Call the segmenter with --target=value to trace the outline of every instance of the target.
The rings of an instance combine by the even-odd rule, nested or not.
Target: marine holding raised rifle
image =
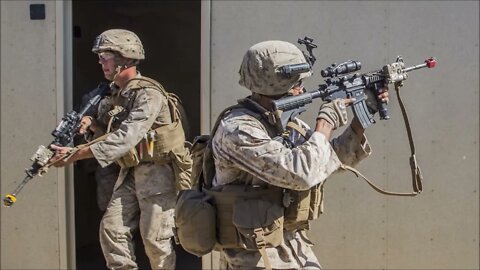
[[[302,81],[311,76],[311,70],[303,70],[286,74],[287,67],[308,66],[305,56],[294,44],[274,40],[254,44],[245,54],[239,70],[240,77],[239,84],[251,91],[251,95],[239,102],[241,106],[234,107],[221,116],[221,121],[213,136],[212,147],[215,158],[215,176],[206,192],[213,196],[217,211],[217,219],[223,224],[217,224],[217,240],[228,269],[320,269],[321,265],[312,250],[312,244],[306,234],[310,220],[316,219],[322,211],[323,199],[323,187],[326,179],[341,168],[342,164],[353,166],[370,154],[371,150],[362,126],[355,117],[341,135],[332,139],[333,132],[340,127],[348,124],[346,109],[355,99],[336,99],[321,105],[314,130],[295,117],[291,117],[285,125],[281,123],[281,112],[275,111],[272,104],[276,101],[303,92]],[[388,94],[385,87],[377,98],[388,102]]]
[[[97,36],[92,51],[99,56],[98,62],[102,68],[105,78],[111,81],[112,92],[110,97],[103,99],[99,107],[98,117],[90,119],[91,129],[95,130],[102,129],[106,134],[89,143],[87,146],[78,148],[66,161],[59,160],[54,166],[64,166],[78,160],[94,157],[102,167],[117,162],[121,168],[114,190],[100,225],[100,243],[109,269],[137,269],[132,239],[133,231],[139,229],[152,269],[175,269],[175,254],[171,240],[174,223],[174,208],[179,184],[190,181],[191,160],[189,150],[185,146],[185,138],[175,97],[154,80],[141,75],[137,68],[138,63],[145,58],[143,46],[137,35],[131,31],[120,29],[110,29]],[[51,146],[58,151],[54,158],[61,159],[63,154],[71,148]]]

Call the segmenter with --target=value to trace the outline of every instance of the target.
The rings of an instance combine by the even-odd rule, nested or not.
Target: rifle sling
[[[53,162],[49,162],[39,169],[40,175],[42,175],[47,172],[49,167],[50,167],[57,162],[61,160],[67,160],[74,154],[78,151],[83,148],[91,145],[97,142],[105,139],[111,133],[107,133],[91,141],[84,144],[79,145],[73,148],[72,148],[60,158]]]
[[[423,189],[422,182],[423,177],[419,166],[416,160],[415,153],[415,146],[412,133],[411,128],[406,110],[406,109],[400,95],[400,91],[401,83],[395,83],[395,89],[399,103],[402,113],[406,129],[409,141],[410,148],[411,150],[410,163],[412,175],[412,183],[414,192],[417,194],[421,193]]]
[[[382,189],[377,186],[371,181],[357,170],[347,165],[343,164],[339,167],[352,172],[358,177],[362,177],[372,188],[378,192],[386,195],[399,196],[415,196],[421,193],[423,189],[422,184],[422,176],[421,171],[417,163],[415,155],[415,147],[414,143],[411,129],[405,107],[402,100],[400,96],[399,90],[400,86],[396,84],[395,88],[397,95],[398,100],[401,108],[405,124],[410,146],[411,151],[410,164],[412,172],[412,178],[413,192],[409,193],[399,192],[393,192]],[[238,104],[230,107],[226,109],[221,113],[216,122],[212,131],[212,134],[214,134],[218,126],[223,115],[227,112],[232,110],[243,106],[248,107],[248,102],[244,100],[239,101],[240,107]],[[300,132],[302,129],[293,123],[291,121],[289,124],[290,127],[295,129]],[[307,134],[303,134],[301,135],[307,136]]]
[[[358,177],[362,177],[374,190],[380,193],[385,195],[400,196],[415,196],[421,193],[416,191],[411,193],[395,192],[384,190],[377,186],[375,184],[353,167],[343,164],[342,163],[339,167],[345,170],[351,171],[353,173]],[[414,189],[415,191],[415,186]]]
[[[402,113],[404,120],[411,150],[410,163],[412,174],[412,178],[413,192],[409,193],[397,192],[393,192],[382,189],[377,186],[371,181],[357,170],[345,164],[341,164],[340,168],[353,172],[357,177],[361,177],[376,191],[385,195],[402,196],[415,196],[421,193],[423,189],[422,185],[422,181],[423,177],[420,169],[417,163],[415,155],[415,147],[412,134],[411,127],[409,122],[407,113],[399,92],[401,85],[395,82],[395,88]]]

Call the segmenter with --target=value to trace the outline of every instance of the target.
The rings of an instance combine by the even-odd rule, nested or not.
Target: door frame
[[[72,31],[72,5],[71,0],[66,1],[55,1],[56,35],[56,89],[57,99],[56,97],[57,115],[65,115],[65,112],[72,110],[73,79],[73,64],[72,41],[73,36]],[[56,170],[58,175],[58,194],[65,194],[65,196],[58,196],[59,237],[59,264],[61,268],[76,269],[75,240],[75,221],[73,171],[73,167],[69,166],[62,170]]]

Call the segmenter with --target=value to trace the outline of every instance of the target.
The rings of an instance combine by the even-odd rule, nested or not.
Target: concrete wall
[[[64,78],[63,61],[69,57],[64,55],[64,3],[60,1],[1,1],[1,183],[1,194],[12,192],[25,176],[23,169],[33,164],[28,159],[36,150],[39,143],[48,144],[52,139],[50,133],[64,112]],[[52,269],[67,268],[67,227],[68,209],[65,195],[68,188],[64,180],[65,174],[64,170],[51,169],[44,177],[32,179],[18,196],[18,201],[10,208],[1,208],[1,257],[0,269]],[[30,4],[45,4],[45,20],[30,20]]]
[[[475,1],[261,1],[215,1],[201,4],[210,22],[202,18],[202,25],[209,25],[210,38],[202,36],[204,66],[202,85],[202,123],[212,122],[223,108],[249,93],[238,85],[238,67],[245,51],[256,42],[271,39],[285,40],[295,43],[298,37],[310,36],[317,42],[315,76],[305,83],[310,89],[322,82],[318,71],[334,62],[350,59],[362,60],[364,72],[374,70],[402,55],[408,65],[418,64],[431,55],[438,58],[438,67],[432,70],[419,70],[411,75],[402,91],[411,120],[417,145],[417,157],[424,174],[424,193],[416,198],[402,198],[386,197],[373,191],[364,183],[348,174],[333,177],[327,184],[326,213],[314,223],[309,235],[316,244],[315,250],[324,267],[330,269],[479,269],[479,171],[478,166],[479,96],[479,3]],[[66,21],[69,3],[61,1],[0,1],[1,15],[1,61],[0,94],[1,154],[0,191],[2,195],[13,190],[25,175],[23,169],[31,164],[27,157],[31,156],[40,143],[49,144],[51,130],[68,107],[72,88],[66,83],[71,75],[64,63],[72,55],[64,41],[71,22]],[[25,188],[12,208],[1,208],[0,269],[59,269],[72,268],[72,242],[68,242],[69,202],[65,195],[72,193],[62,171],[53,169],[42,178],[32,180]],[[392,89],[391,120],[379,123],[367,131],[374,153],[359,169],[381,186],[394,190],[406,191],[410,190],[409,150],[398,104]],[[29,5],[33,3],[43,3],[46,8],[46,20],[29,20]],[[319,104],[317,100],[301,118],[312,124]]]
[[[315,245],[316,252],[323,266],[330,269],[478,269],[479,265],[479,150],[479,1],[211,1],[211,101],[211,124],[222,109],[250,93],[238,85],[238,69],[244,53],[252,45],[263,40],[276,39],[294,42],[306,35],[313,38],[319,46],[315,51],[318,60],[314,69],[316,75],[305,82],[310,90],[322,82],[320,69],[347,59],[361,60],[363,66],[362,71],[371,71],[395,61],[397,55],[402,55],[407,65],[421,64],[427,57],[436,56],[439,64],[434,70],[419,70],[411,74],[402,91],[411,121],[417,148],[417,158],[424,176],[424,193],[415,198],[389,197],[377,193],[362,181],[347,173],[333,177],[326,184],[326,213],[318,220],[314,222],[309,234]],[[373,148],[373,155],[359,166],[360,170],[379,185],[391,190],[408,192],[411,188],[408,142],[399,106],[392,85],[390,109],[392,120],[380,122],[366,131]],[[315,102],[301,118],[312,124],[320,102]]]

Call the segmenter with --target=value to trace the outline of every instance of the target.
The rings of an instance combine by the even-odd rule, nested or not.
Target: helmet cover
[[[281,74],[280,69],[283,65],[307,63],[303,54],[295,45],[284,41],[271,40],[258,43],[249,48],[244,57],[239,71],[240,77],[239,84],[245,87],[253,92],[268,96],[278,95],[287,93],[298,81],[312,75],[311,71],[298,74],[288,77]]]
[[[113,51],[117,52],[124,57],[132,59],[141,60],[145,59],[145,55],[142,43],[136,34],[130,31],[122,29],[110,29],[97,36],[93,45],[92,52],[97,53],[104,51]]]

